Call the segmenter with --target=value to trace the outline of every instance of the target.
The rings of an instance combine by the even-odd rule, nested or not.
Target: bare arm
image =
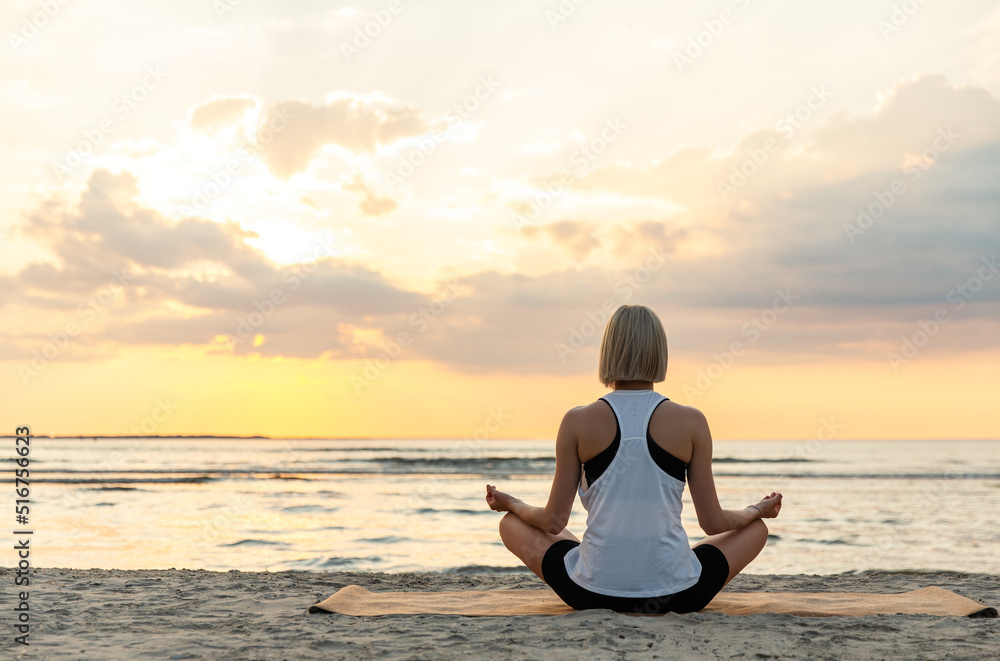
[[[556,467],[548,501],[545,507],[534,507],[510,495],[498,491],[491,485],[487,485],[487,502],[494,511],[510,511],[523,520],[533,526],[554,535],[562,531],[568,522],[580,477],[581,467],[577,450],[577,437],[574,424],[575,418],[571,409],[564,417],[559,429],[556,440]]]
[[[688,468],[688,480],[699,524],[706,534],[711,535],[741,528],[759,518],[772,518],[777,516],[781,502],[781,494],[773,493],[754,505],[738,510],[724,510],[719,502],[712,472],[712,439],[707,421],[701,411],[694,411],[695,416],[692,434],[693,452]]]

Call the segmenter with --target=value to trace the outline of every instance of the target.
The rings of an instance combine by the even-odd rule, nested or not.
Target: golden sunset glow
[[[201,434],[379,438],[553,438],[564,411],[600,397],[596,355],[603,323],[619,304],[642,303],[658,311],[672,351],[663,395],[703,409],[719,439],[801,439],[828,432],[841,439],[993,439],[1000,343],[1000,287],[997,155],[1000,151],[1000,12],[992,2],[926,6],[897,26],[884,6],[852,1],[795,19],[795,5],[740,3],[733,24],[694,50],[708,16],[700,6],[586,7],[555,19],[542,7],[466,6],[408,7],[363,48],[353,37],[379,7],[274,6],[179,7],[154,18],[128,3],[114,3],[121,25],[100,50],[88,46],[107,15],[70,4],[43,30],[10,46],[3,69],[0,265],[2,395],[8,421],[51,435]],[[484,23],[524,37],[514,45],[465,28]],[[944,57],[925,46],[944,37],[957,45]]]

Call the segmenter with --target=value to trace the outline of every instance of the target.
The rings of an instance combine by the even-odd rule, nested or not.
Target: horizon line
[[[554,441],[554,438],[525,437],[498,437],[491,439],[474,439],[469,437],[417,436],[370,436],[366,437],[356,436],[337,437],[333,436],[296,436],[242,435],[194,434],[155,435],[103,435],[99,434],[73,435],[29,434],[30,438],[43,438],[61,440],[84,439],[209,439],[317,441],[322,440],[341,441],[358,440],[362,441],[375,440],[428,441],[469,441],[480,443],[490,440],[497,441]],[[1000,438],[831,438],[827,439],[809,438],[785,439],[745,438],[713,439],[713,441],[734,442],[805,442],[814,441],[821,442],[837,441],[860,442],[870,441],[885,442],[947,442],[1000,441]],[[0,438],[18,439],[18,435],[1,434]]]

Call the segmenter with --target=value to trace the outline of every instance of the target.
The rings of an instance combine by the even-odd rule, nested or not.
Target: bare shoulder
[[[603,437],[609,439],[614,436],[617,424],[615,416],[607,402],[598,399],[588,404],[574,407],[565,414],[563,421],[563,426],[577,433],[581,439],[592,439],[599,442]]]
[[[698,409],[692,406],[681,405],[671,400],[667,400],[657,407],[657,412],[662,411],[664,418],[669,418],[671,424],[684,426],[693,430],[707,425],[707,419],[703,413]]]
[[[564,416],[564,421],[575,426],[585,427],[606,419],[610,410],[607,404],[598,400],[586,405],[582,405],[571,408]]]
[[[705,415],[696,408],[679,404],[671,401],[664,401],[657,406],[649,423],[649,431],[654,441],[664,449],[688,464],[697,456],[710,456],[710,451],[706,452],[710,447],[711,439]]]
[[[690,462],[695,454],[695,449],[708,435],[703,431],[707,428],[703,414],[696,408],[683,405],[667,400],[660,403],[655,409],[649,423],[649,432],[655,442],[668,452],[685,462]]]
[[[561,428],[567,437],[572,437],[576,445],[578,459],[582,463],[595,456],[610,444],[615,435],[617,424],[612,408],[605,402],[597,400],[589,404],[578,406],[571,409],[565,414]]]

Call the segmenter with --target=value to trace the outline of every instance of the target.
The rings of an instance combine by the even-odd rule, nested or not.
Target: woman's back
[[[657,408],[664,408],[664,417],[679,422],[683,415],[666,398],[652,390],[630,390],[619,389],[608,394],[592,406],[604,406],[615,419],[615,439],[608,445],[606,433],[610,430],[606,413],[601,421],[596,410],[588,411],[587,417],[594,416],[596,424],[580,437],[579,452],[584,464],[579,491],[582,503],[588,511],[587,530],[579,546],[567,552],[564,560],[567,572],[581,586],[602,594],[625,597],[650,597],[677,592],[696,584],[701,571],[700,562],[690,548],[680,518],[687,460],[691,457],[690,435],[683,429],[673,431],[658,424],[652,427],[663,440],[653,438],[650,422]],[[663,445],[668,446],[681,457],[665,449]]]

